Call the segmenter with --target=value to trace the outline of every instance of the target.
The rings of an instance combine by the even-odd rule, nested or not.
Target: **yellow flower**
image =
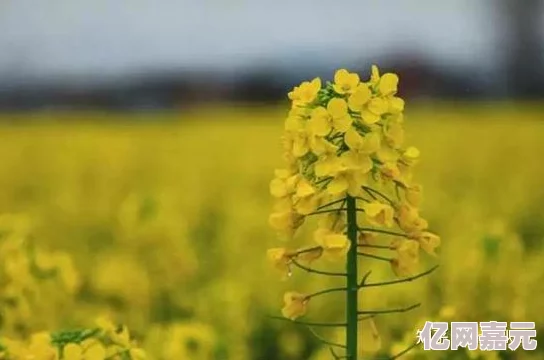
[[[401,172],[397,165],[397,163],[391,162],[386,162],[380,167],[380,171],[383,180],[391,180],[400,181]]]
[[[372,161],[368,155],[349,151],[342,154],[335,164],[334,170],[330,174],[333,178],[327,186],[326,190],[329,195],[336,196],[340,196],[346,192],[352,196],[360,196],[362,192],[361,187],[367,183],[368,177],[368,173],[372,170],[373,166]]]
[[[296,132],[304,129],[306,125],[306,121],[305,117],[300,115],[301,114],[293,114],[291,112],[285,120],[285,124],[284,125],[285,131],[292,132]]]
[[[419,262],[419,242],[412,240],[400,240],[395,245],[396,251],[397,253],[395,258],[391,260],[391,265],[394,272],[396,276],[403,277],[413,275],[417,270]]]
[[[370,80],[369,82],[372,87],[376,87],[378,84],[380,79],[380,75],[378,67],[376,65],[372,65],[371,68],[371,75]]]
[[[365,232],[361,231],[358,236],[358,237],[357,241],[358,245],[379,245],[378,239],[378,235],[376,233],[372,232]]]
[[[380,146],[380,139],[379,135],[375,133],[371,133],[361,136],[355,128],[351,128],[344,134],[344,141],[348,147],[352,150],[365,154],[371,154],[379,150]]]
[[[383,96],[389,96],[394,94],[398,91],[397,90],[399,79],[397,75],[393,73],[385,73],[385,74],[381,76],[378,85],[378,92]]]
[[[317,177],[325,177],[337,174],[339,172],[343,169],[343,165],[340,157],[336,155],[336,151],[332,149],[321,156],[314,164],[314,172]]]
[[[319,196],[316,190],[307,179],[302,178],[296,185],[296,191],[294,197],[295,208],[300,215],[306,215],[316,210],[319,205]]]
[[[419,213],[417,209],[407,204],[400,204],[397,209],[397,218],[400,228],[408,233],[416,232],[421,231],[426,229],[428,225],[427,221],[419,216]]]
[[[313,109],[308,124],[309,130],[313,133],[319,136],[326,136],[331,132],[333,127],[332,122],[332,118],[326,108],[320,106]]]
[[[380,95],[386,97],[394,95],[397,91],[399,79],[397,75],[393,73],[386,73],[380,76],[379,70],[376,65],[372,65],[371,70],[371,76],[370,83],[377,91]]]
[[[398,115],[402,113],[404,109],[405,105],[405,103],[403,99],[399,97],[392,96],[387,98],[387,99],[389,106],[388,112],[395,115]],[[399,118],[397,118],[398,122]]]
[[[335,146],[327,141],[322,137],[312,131],[313,123],[308,121],[306,128],[290,133],[285,137],[289,139],[287,145],[291,147],[286,151],[291,152],[295,159],[303,157],[311,151],[316,155],[319,155],[327,151],[328,147]]]
[[[415,165],[419,159],[420,155],[420,150],[415,147],[411,146],[406,149],[403,153],[401,157],[401,161],[407,165],[410,166]]]
[[[300,106],[304,106],[309,104],[313,102],[316,98],[318,93],[321,88],[321,81],[319,78],[315,78],[311,81],[306,81],[301,84],[293,89],[288,95],[289,99],[292,99],[293,105]]]
[[[322,248],[324,253],[329,259],[334,260],[345,256],[350,246],[349,240],[343,233],[346,227],[346,215],[342,212],[337,213],[330,213],[320,219],[318,223],[318,228],[314,234],[314,239]]]
[[[361,187],[366,184],[367,177],[367,173],[362,173],[358,171],[348,170],[344,170],[336,174],[333,179],[328,185],[326,191],[331,195],[338,196],[342,196],[346,193],[351,196],[360,196],[362,192]]]
[[[305,130],[300,130],[292,134],[293,144],[292,150],[292,154],[297,158],[305,156],[310,150],[310,134]]]
[[[289,237],[293,236],[297,228],[301,225],[302,221],[302,216],[296,213],[291,210],[284,210],[286,211],[273,212],[269,217],[269,223],[274,229],[283,234]]]
[[[290,270],[290,265],[292,258],[293,254],[285,248],[272,248],[267,250],[267,255],[268,259],[272,262],[273,266],[278,270],[285,276],[289,274]]]
[[[115,331],[117,327],[116,326],[109,318],[102,316],[98,317],[95,321],[95,323],[104,333],[108,334]]]
[[[334,83],[333,88],[337,93],[342,95],[352,93],[356,89],[359,84],[360,80],[358,73],[351,73],[344,69],[340,69],[336,71],[334,78]]]
[[[382,146],[376,153],[377,159],[383,163],[395,163],[399,160],[399,155],[397,151],[393,149],[388,146]]]
[[[391,148],[396,149],[400,148],[404,141],[404,130],[401,124],[394,122],[389,122],[384,128],[384,137],[387,143]]]
[[[130,335],[129,331],[127,327],[123,325],[120,330],[118,329],[112,333],[109,334],[110,339],[115,343],[128,349],[131,345],[130,340]]]
[[[381,203],[377,201],[366,203],[363,204],[363,208],[367,220],[370,223],[377,226],[383,226],[390,227],[393,225],[394,213],[394,209],[390,205]]]
[[[331,117],[334,128],[340,132],[345,132],[350,126],[352,122],[351,117],[348,112],[348,106],[345,100],[337,98],[333,98],[328,102],[327,106],[327,110]]]
[[[32,335],[28,349],[28,354],[26,358],[30,359],[43,360],[56,360],[59,358],[58,351],[51,343],[51,337],[49,333],[45,332],[42,332]]]
[[[277,198],[281,198],[289,195],[293,193],[295,189],[295,185],[301,175],[295,174],[291,174],[288,170],[284,169],[277,169],[275,172],[275,177],[270,183],[270,191],[271,195]]]
[[[147,357],[146,353],[143,349],[137,348],[134,347],[129,350],[129,353],[131,360],[145,360]]]
[[[343,212],[331,212],[320,218],[318,222],[318,227],[331,230],[335,232],[341,232],[345,229],[346,225],[346,214]]]
[[[63,360],[104,360],[106,357],[106,350],[102,344],[97,342],[88,347],[84,347],[80,345],[74,343],[70,343],[65,346],[63,350]]]
[[[439,247],[441,242],[440,237],[437,235],[427,231],[422,231],[424,232],[419,232],[411,234],[410,238],[415,240],[419,242],[420,247],[428,254],[436,257],[437,255],[435,249]]]
[[[366,104],[369,102],[372,97],[372,93],[369,87],[365,84],[361,83],[351,95],[348,99],[348,107],[353,111],[360,112],[364,109]]]
[[[282,315],[287,318],[293,320],[297,318],[306,314],[308,301],[307,295],[292,291],[291,291],[284,294],[284,306],[282,309]]]
[[[314,239],[323,249],[324,254],[328,259],[332,260],[336,260],[342,258],[346,255],[349,250],[350,246],[350,242],[346,235],[340,233],[336,233],[330,229],[324,228],[318,228],[314,234]]]
[[[326,136],[334,129],[340,132],[344,132],[349,129],[353,121],[348,112],[348,108],[344,99],[334,98],[327,103],[327,108],[321,106],[314,109],[312,111],[308,126],[310,131],[319,136]]]
[[[422,200],[422,192],[423,194],[422,186],[417,184],[416,184],[406,187],[405,191],[405,195],[407,202],[411,205],[415,207],[417,207],[421,204]]]
[[[320,258],[323,254],[323,248],[319,247],[312,247],[310,248],[297,250],[297,257],[296,255],[297,260],[308,263],[310,263]]]
[[[374,97],[367,103],[361,111],[361,116],[364,123],[369,124],[373,124],[379,121],[383,114],[387,113],[389,106],[388,102],[384,99],[378,97]]]

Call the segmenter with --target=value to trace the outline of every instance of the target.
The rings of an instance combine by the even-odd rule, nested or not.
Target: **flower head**
[[[307,305],[309,300],[307,295],[299,293],[294,291],[291,291],[284,294],[284,306],[282,309],[282,315],[286,318],[293,320],[297,318],[306,314],[307,310]]]
[[[359,84],[360,80],[358,73],[351,73],[344,69],[340,69],[335,72],[334,78],[334,83],[333,87],[335,91],[339,94],[347,94],[352,93],[356,89]]]

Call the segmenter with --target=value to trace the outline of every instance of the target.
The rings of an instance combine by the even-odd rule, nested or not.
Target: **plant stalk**
[[[358,286],[358,276],[357,237],[358,229],[357,220],[356,199],[348,195],[347,200],[347,233],[350,243],[350,247],[347,256],[346,268],[347,278],[346,321],[346,360],[356,360],[358,355]]]

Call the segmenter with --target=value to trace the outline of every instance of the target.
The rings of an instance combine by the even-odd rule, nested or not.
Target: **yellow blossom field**
[[[199,108],[179,113],[102,113],[52,112],[0,115],[0,360],[6,348],[22,346],[18,341],[29,341],[39,348],[42,333],[102,327],[117,347],[107,359],[147,358],[153,360],[318,360],[334,358],[307,328],[272,317],[281,316],[284,291],[295,290],[314,292],[340,282],[296,269],[286,278],[267,261],[267,248],[302,245],[311,242],[312,228],[303,228],[291,244],[280,241],[268,222],[273,200],[268,189],[276,168],[283,167],[281,138],[288,105],[272,108],[237,105]],[[416,331],[426,320],[461,321],[533,321],[537,324],[538,341],[544,333],[541,305],[544,300],[544,169],[541,156],[544,152],[544,107],[529,103],[432,103],[407,101],[405,113],[405,143],[421,150],[421,159],[414,176],[423,187],[423,201],[420,210],[435,233],[440,234],[439,258],[421,255],[421,271],[439,263],[439,268],[427,277],[394,286],[364,290],[359,299],[368,308],[399,308],[421,302],[413,311],[379,315],[374,320],[377,335],[362,339],[363,346],[374,347],[384,357],[414,340]],[[502,352],[409,352],[403,359],[542,359],[543,350]],[[344,316],[344,301],[339,293],[313,299],[307,321],[336,321]],[[87,340],[82,330],[57,341],[81,342],[64,351],[67,359],[94,359],[103,356],[97,349],[95,357],[82,355]],[[378,269],[371,276],[384,280],[395,276],[388,265],[366,257],[361,265]],[[330,340],[343,337],[333,328],[318,328],[319,335]]]

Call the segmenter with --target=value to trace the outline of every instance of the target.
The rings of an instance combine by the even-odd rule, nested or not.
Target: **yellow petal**
[[[401,113],[404,109],[405,103],[403,99],[398,97],[393,97],[389,99],[389,111],[390,113],[395,114]]]
[[[380,148],[380,144],[381,142],[380,137],[381,136],[376,133],[372,132],[372,133],[367,134],[364,136],[364,140],[363,145],[359,150],[367,154],[371,154],[377,152]]]
[[[274,229],[279,230],[283,230],[288,229],[292,227],[292,214],[289,212],[278,212],[270,214],[269,219],[269,223]]]
[[[373,124],[379,121],[381,117],[367,109],[363,109],[361,112],[361,115],[363,122],[369,125]]]
[[[301,157],[305,155],[309,152],[309,147],[308,140],[306,136],[306,134],[298,134],[298,136],[294,138],[293,149],[293,154],[297,157]]]
[[[387,73],[383,75],[382,75],[380,79],[378,87],[378,91],[383,95],[386,96],[391,95],[397,92],[397,88],[399,79],[397,75],[392,73]]]
[[[347,116],[336,118],[334,118],[332,122],[334,127],[338,132],[342,133],[346,131],[350,128],[353,121],[353,120],[350,115],[345,115]]]
[[[319,107],[313,110],[311,118],[308,123],[309,129],[313,134],[320,136],[324,136],[328,135],[331,130],[330,115],[324,107]]]
[[[82,348],[78,345],[74,343],[70,343],[63,347],[63,359],[66,360],[82,360],[83,356],[82,354],[83,354]]]
[[[363,138],[358,132],[355,128],[349,128],[344,135],[344,141],[349,148],[353,150],[361,149],[364,143]]]
[[[283,316],[289,319],[293,320],[299,317],[305,315],[308,301],[306,295],[296,292],[292,291],[284,294],[284,307],[282,308],[282,312]]]
[[[366,84],[361,84],[356,90],[348,99],[348,105],[351,110],[360,112],[363,108],[364,105],[368,103],[372,96],[372,93]]]
[[[346,101],[342,99],[338,98],[333,98],[328,102],[327,106],[327,110],[332,117],[335,118],[342,118],[348,115],[348,107]]]
[[[348,189],[349,184],[348,181],[345,176],[338,176],[340,177],[336,177],[328,184],[327,188],[327,192],[330,194],[335,195],[340,194],[344,192]]]
[[[132,360],[144,360],[148,357],[147,356],[144,350],[139,348],[131,348],[129,352],[131,359]]]
[[[374,98],[369,101],[368,106],[368,110],[376,115],[381,115],[387,112],[389,107],[389,105],[387,101],[381,98]]]
[[[410,186],[405,189],[405,195],[406,199],[409,203],[415,207],[419,206],[421,204],[422,198],[422,189],[421,185],[416,184],[411,186]]]
[[[106,350],[102,344],[97,343],[89,348],[85,351],[85,360],[104,360],[106,357]]]
[[[306,197],[315,194],[316,191],[309,181],[303,178],[298,182],[296,190],[296,195],[299,197]]]
[[[371,68],[371,76],[370,81],[372,85],[376,85],[380,79],[380,76],[378,67],[376,65],[372,65]]]
[[[359,83],[360,79],[358,74],[349,72],[345,69],[339,69],[335,74],[333,87],[336,92],[340,94],[344,94],[353,92],[356,88]]]
[[[270,183],[270,192],[272,196],[279,198],[286,196],[288,194],[286,185],[284,180],[276,178],[277,179],[273,179]]]
[[[359,352],[359,357],[364,357],[364,355],[373,354],[381,349],[382,345],[381,337],[377,329],[377,327],[373,319],[371,318],[359,322]]]
[[[284,127],[286,131],[296,132],[304,129],[304,121],[301,117],[297,116],[290,116],[286,118]]]
[[[299,214],[303,215],[307,215],[311,213],[316,210],[319,205],[319,199],[315,196],[310,196],[298,200],[295,206],[295,208]]]

